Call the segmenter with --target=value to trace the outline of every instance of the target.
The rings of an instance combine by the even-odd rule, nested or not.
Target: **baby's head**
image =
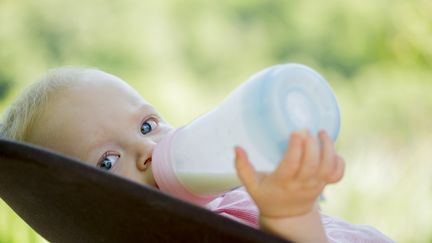
[[[144,100],[132,87],[119,78],[99,70],[86,68],[60,68],[51,71],[40,81],[28,87],[6,111],[0,130],[0,136],[24,142],[40,145],[79,159],[89,164],[108,170],[137,182],[156,186],[151,170],[151,158],[154,147],[172,128],[162,118],[149,103]]]

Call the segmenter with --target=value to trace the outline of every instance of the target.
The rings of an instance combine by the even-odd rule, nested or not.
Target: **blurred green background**
[[[128,81],[174,125],[181,125],[213,107],[238,85],[259,70],[278,63],[297,62],[306,64],[320,72],[334,88],[342,113],[342,128],[337,143],[338,150],[346,159],[346,174],[341,183],[326,188],[327,200],[321,205],[325,213],[356,223],[372,225],[399,242],[432,242],[432,94],[432,0],[364,0],[293,1],[223,0],[219,1],[177,0],[113,0],[109,1],[55,0],[0,0],[0,113],[26,85],[40,77],[50,68],[65,65],[93,66],[114,74]],[[0,201],[0,242],[40,242],[44,241],[13,213],[4,202]]]

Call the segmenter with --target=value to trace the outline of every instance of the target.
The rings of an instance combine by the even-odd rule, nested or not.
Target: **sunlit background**
[[[324,213],[343,218],[354,223],[372,225],[398,242],[432,242],[432,8],[432,0],[366,0],[290,1],[228,0],[214,1],[192,0],[113,0],[109,1],[57,0],[0,0],[0,112],[4,110],[24,87],[41,76],[50,68],[65,65],[93,66],[114,74],[128,81],[174,125],[181,125],[213,107],[234,88],[254,73],[271,65],[290,62],[304,63],[321,73],[331,84],[339,101],[342,117],[342,127],[337,143],[338,151],[347,159],[346,175],[342,182],[325,190],[327,199],[322,205]],[[0,242],[43,242],[42,238],[16,216],[4,202],[0,201]]]

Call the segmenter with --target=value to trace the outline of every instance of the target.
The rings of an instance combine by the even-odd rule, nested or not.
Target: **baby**
[[[52,71],[40,81],[29,87],[10,107],[6,112],[0,130],[0,136],[24,142],[40,145],[76,158],[84,162],[127,178],[135,182],[157,187],[152,174],[152,152],[158,142],[173,129],[156,111],[153,107],[125,82],[117,77],[95,69],[83,68],[60,68]],[[231,191],[209,203],[207,208],[217,213],[296,242],[393,242],[372,227],[350,224],[342,220],[319,214],[317,199],[327,184],[336,183],[343,177],[344,160],[336,154],[332,141],[323,130],[316,136],[306,131],[292,133],[286,153],[278,166],[272,173],[264,174],[256,172],[248,159],[247,154],[240,146],[235,148],[235,166],[246,191],[242,188]]]

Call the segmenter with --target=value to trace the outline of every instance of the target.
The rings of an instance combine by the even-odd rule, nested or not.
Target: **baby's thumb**
[[[253,166],[249,161],[246,153],[242,148],[237,146],[235,149],[235,165],[237,173],[238,176],[248,191],[253,191],[257,184],[257,174]]]

